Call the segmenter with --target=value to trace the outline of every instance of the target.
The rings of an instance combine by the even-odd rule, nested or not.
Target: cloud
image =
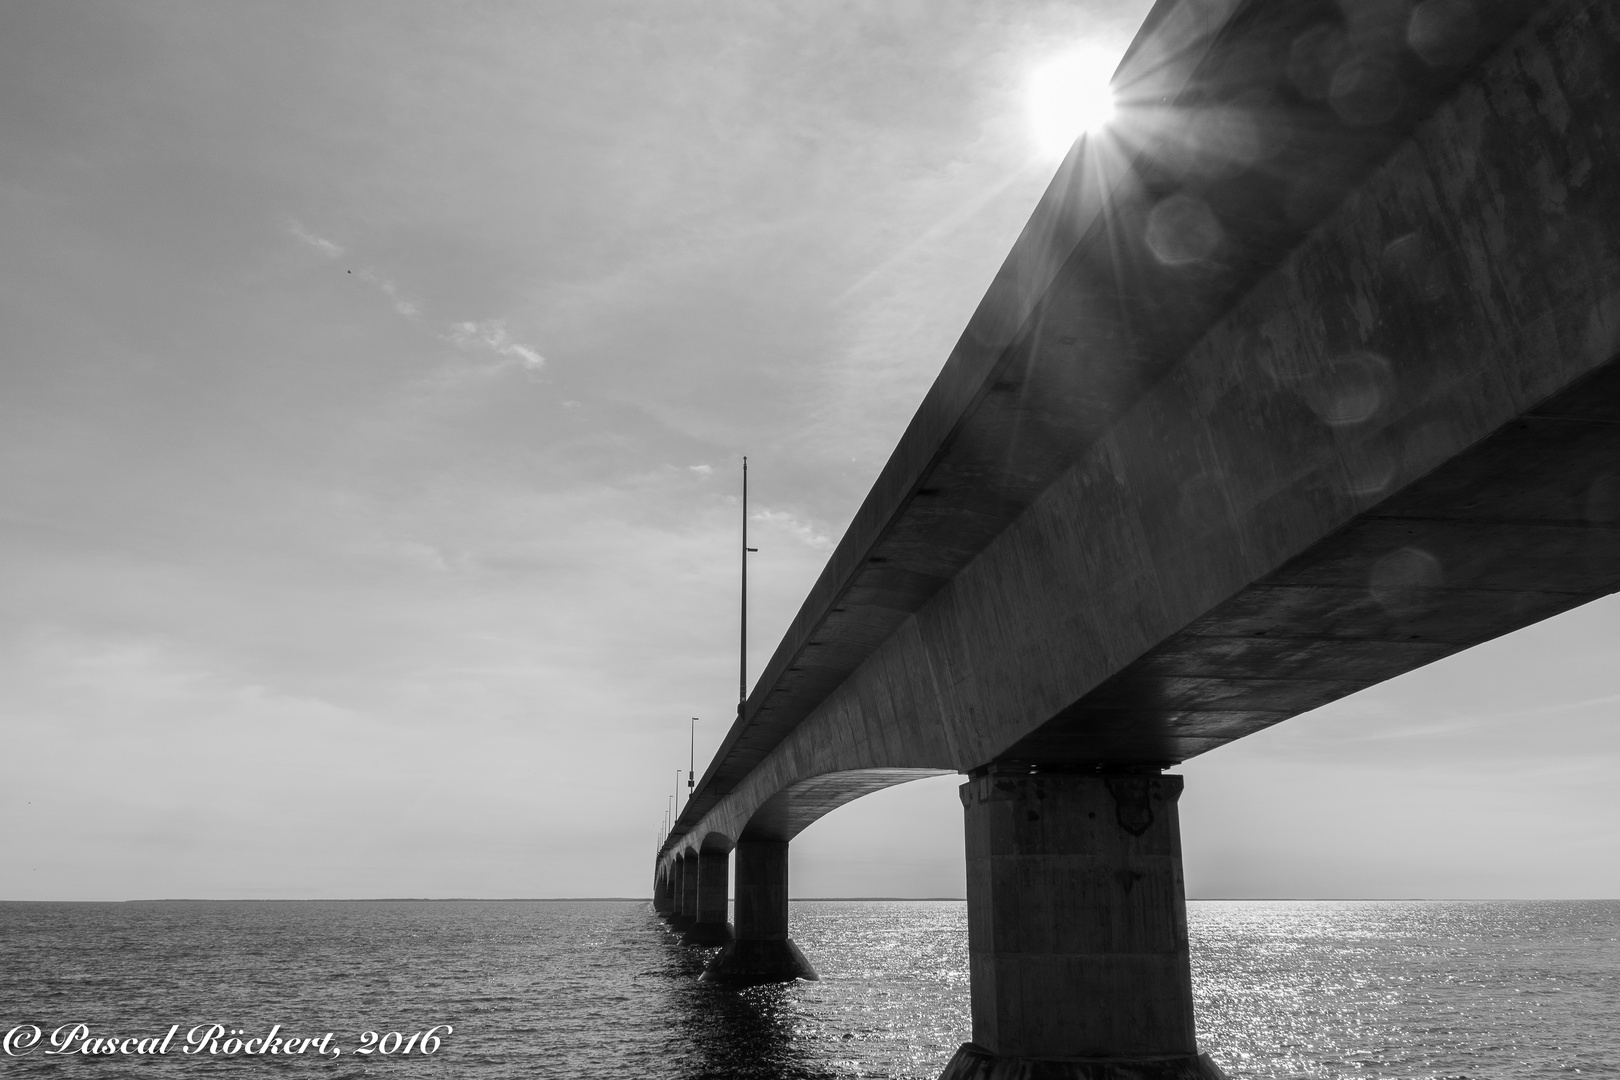
[[[750,515],[751,520],[771,525],[807,546],[820,549],[831,548],[833,541],[831,537],[818,531],[809,523],[788,512],[763,509]]]
[[[515,340],[508,330],[504,319],[492,319],[479,322],[466,321],[452,324],[448,339],[461,349],[482,348],[487,349],[504,358],[515,361],[528,371],[537,372],[544,366],[545,358],[533,347]]]
[[[692,472],[707,476],[713,474],[713,467],[705,464],[687,466]]]
[[[421,313],[416,303],[402,296],[394,282],[380,277],[368,270],[362,270],[356,277],[376,288],[388,298],[397,313],[408,318],[415,318]]]
[[[346,254],[346,249],[334,242],[311,232],[295,219],[289,219],[286,227],[288,232],[296,238],[307,245],[314,248],[330,259],[336,259]]]
[[[368,269],[348,272],[382,293],[390,302],[395,311],[403,317],[415,319],[420,313],[420,308],[416,303],[403,295],[394,282]],[[299,241],[316,250],[330,260],[336,260],[348,254],[348,249],[311,231],[295,219],[287,219],[286,230]]]

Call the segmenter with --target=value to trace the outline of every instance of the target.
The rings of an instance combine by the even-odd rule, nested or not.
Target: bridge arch
[[[684,930],[683,944],[727,944],[705,971],[704,979],[740,984],[817,978],[815,971],[789,935],[789,842],[822,816],[867,794],[926,777],[949,774],[951,769],[921,766],[878,766],[819,772],[788,781],[751,806],[729,798],[723,810],[708,815],[668,853],[668,862],[696,875],[690,923],[675,915],[671,925]],[[736,851],[736,930],[725,925],[731,852]]]
[[[933,776],[949,774],[952,770],[931,768],[907,768],[889,767],[847,770],[820,774],[787,785],[760,805],[753,813],[741,833],[742,841],[790,841],[811,824],[832,811],[871,793],[904,783]]]
[[[665,852],[657,866],[655,884],[658,888],[681,873],[687,859],[714,859],[728,856],[743,843],[787,843],[823,816],[868,794],[919,779],[952,774],[953,769],[924,766],[875,766],[818,773],[789,781],[751,808],[738,800],[709,815]]]

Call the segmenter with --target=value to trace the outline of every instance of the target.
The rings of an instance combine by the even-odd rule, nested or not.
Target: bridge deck
[[[1620,196],[1615,87],[1600,74],[1620,64],[1620,15],[1601,3],[1477,2],[1466,48],[1439,55],[1410,47],[1407,6],[1284,0],[1192,4],[1161,2],[1116,79],[1126,106],[1112,138],[1083,142],[1065,163],[793,623],[677,824],[670,845],[741,790],[728,829],[787,787],[859,768],[976,768],[991,762],[1168,764],[1616,588],[1614,353],[1620,346]],[[1312,48],[1363,51],[1378,79],[1344,95]],[[824,755],[799,735],[811,720],[862,752]],[[829,781],[816,790],[818,807],[841,801]]]

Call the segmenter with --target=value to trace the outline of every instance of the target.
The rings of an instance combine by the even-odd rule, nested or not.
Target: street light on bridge
[[[742,716],[745,706],[747,690],[746,675],[747,655],[747,554],[759,550],[748,546],[747,525],[747,459],[745,455],[742,459],[742,528],[740,628],[739,688],[738,717]]]
[[[692,717],[690,741],[689,746],[689,767],[687,775],[688,802],[690,802],[695,784],[695,726],[699,718]]]

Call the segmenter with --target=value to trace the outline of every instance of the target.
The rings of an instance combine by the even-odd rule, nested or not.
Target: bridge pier
[[[736,914],[734,939],[707,965],[702,980],[747,985],[820,978],[789,935],[788,902],[788,841],[744,840],[736,846]]]
[[[999,773],[993,769],[963,784],[967,853],[967,884],[973,1041],[958,1049],[941,1080],[1215,1080],[1225,1075],[1196,1048],[1177,806],[1183,780],[1178,776],[1138,773]]]
[[[732,931],[728,921],[729,853],[724,851],[703,851],[697,857],[697,891],[695,919],[681,939],[682,945],[697,946],[716,946],[726,944],[732,940]]]
[[[697,875],[696,856],[690,853],[673,861],[672,866],[674,873],[674,901],[673,914],[669,921],[672,929],[683,932],[696,922],[697,902]]]
[[[655,875],[653,895],[653,906],[655,913],[667,918],[673,910],[674,891],[671,883],[669,870],[660,870]]]

